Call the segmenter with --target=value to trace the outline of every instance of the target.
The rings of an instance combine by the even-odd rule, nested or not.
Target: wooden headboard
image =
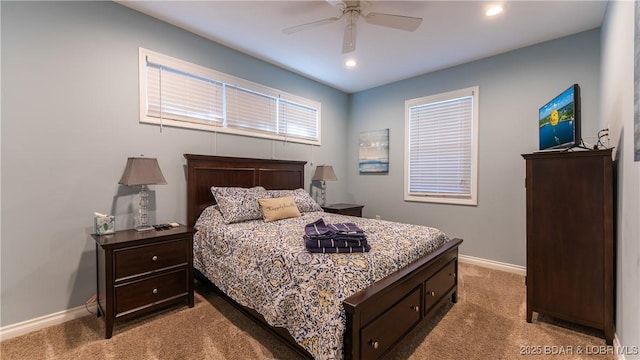
[[[208,206],[215,204],[215,200],[210,190],[211,186],[226,186],[245,187],[262,186],[267,189],[291,189],[304,188],[304,166],[307,161],[295,161],[260,159],[216,156],[184,154],[187,161],[187,220],[188,226],[193,226],[201,212]]]

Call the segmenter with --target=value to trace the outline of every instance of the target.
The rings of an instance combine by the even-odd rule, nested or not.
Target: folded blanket
[[[322,218],[321,218],[312,223],[305,225],[305,233],[304,238],[305,242],[305,246],[311,253],[341,253],[368,252],[370,248],[363,230],[358,227],[355,223],[348,223],[326,224]]]
[[[367,252],[370,250],[370,246],[366,243],[364,246],[356,247],[331,247],[311,248],[307,248],[309,252],[316,253],[358,253]]]
[[[343,235],[360,235],[364,234],[363,230],[358,227],[355,223],[347,223],[325,224],[324,220],[321,218],[310,224],[305,225],[305,234],[312,237],[315,236],[319,236],[334,235],[338,234]]]
[[[325,224],[323,219],[321,218],[310,224],[305,225],[305,234],[309,236],[320,236],[325,235],[332,236],[334,233],[334,229],[330,228]]]
[[[329,224],[326,226],[334,230],[336,234],[363,234],[364,232],[354,223],[339,223],[335,224]]]
[[[305,244],[306,248],[333,248],[340,247],[344,248],[351,247],[361,247],[368,243],[367,242],[366,237],[355,239],[332,239],[334,238],[326,239],[319,239],[315,237],[310,237],[306,235],[304,236]]]

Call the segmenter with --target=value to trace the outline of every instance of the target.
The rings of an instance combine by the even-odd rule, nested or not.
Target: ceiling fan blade
[[[373,24],[397,29],[407,31],[415,31],[420,25],[422,21],[422,18],[411,17],[407,16],[382,13],[371,12],[364,16],[366,22]]]
[[[342,53],[345,54],[354,51],[356,47],[356,26],[355,22],[346,25],[344,34],[343,43]]]
[[[339,17],[333,17],[320,20],[291,27],[283,29],[283,33],[287,34],[291,34],[297,32],[305,30],[322,25],[330,23],[337,21],[343,17],[341,16]]]

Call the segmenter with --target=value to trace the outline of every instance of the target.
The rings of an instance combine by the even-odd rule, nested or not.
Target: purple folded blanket
[[[321,218],[310,224],[305,225],[305,234],[312,237],[314,236],[331,235],[341,234],[342,235],[357,235],[364,234],[363,230],[359,228],[356,224],[352,223],[325,224],[324,220]]]
[[[312,253],[358,253],[367,252],[370,250],[370,246],[366,243],[364,246],[356,247],[331,247],[311,248],[307,248],[308,251]]]
[[[361,247],[367,244],[366,236],[358,239],[336,239],[332,238],[328,239],[320,239],[313,237],[313,238],[306,235],[304,236],[305,244],[307,248],[327,248],[344,247],[344,248],[351,247]]]
[[[325,224],[324,220],[321,218],[314,222],[306,225],[304,238],[305,242],[305,246],[310,252],[317,253],[341,253],[368,252],[370,248],[363,230],[353,223]]]

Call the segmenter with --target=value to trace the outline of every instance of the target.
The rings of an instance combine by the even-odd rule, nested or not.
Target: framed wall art
[[[384,130],[369,131],[360,133],[359,142],[359,170],[360,174],[387,174],[389,170],[389,129],[382,129]]]

